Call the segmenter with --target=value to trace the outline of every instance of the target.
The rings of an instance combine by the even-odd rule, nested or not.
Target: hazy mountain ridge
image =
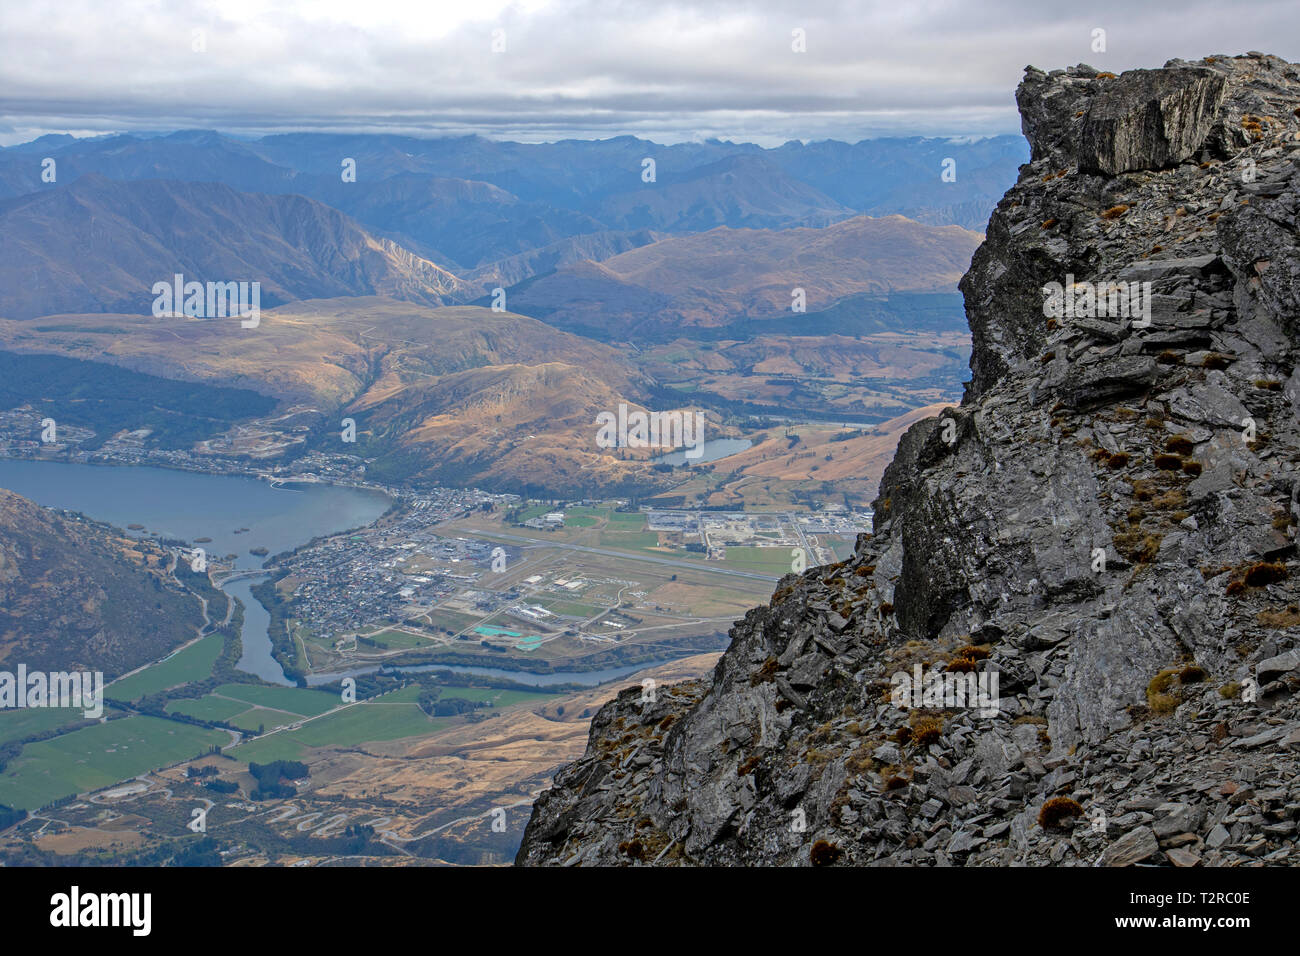
[[[774,149],[719,141],[664,146],[628,136],[605,140],[523,144],[469,137],[436,139],[336,134],[285,134],[248,142],[201,129],[158,136],[52,137],[0,150],[0,198],[48,191],[92,173],[117,180],[163,179],[220,182],[242,191],[302,194],[340,208],[368,227],[455,271],[476,268],[577,235],[626,230],[697,231],[716,226],[778,228],[824,224],[863,213],[879,216],[898,213],[925,221],[979,229],[1026,154],[1020,137],[1004,136],[966,142],[918,138],[784,144]],[[656,183],[644,183],[642,161],[648,157],[656,161]],[[43,159],[56,162],[56,183],[42,182]],[[343,161],[355,161],[356,182],[342,181]],[[955,160],[955,182],[941,179],[947,159]]]
[[[981,236],[956,226],[925,226],[898,216],[879,218],[859,216],[817,229],[768,230],[719,228],[688,236],[672,236],[596,263],[580,261],[511,291],[511,306],[564,328],[615,340],[641,335],[659,337],[676,329],[687,335],[692,328],[721,326],[738,319],[786,316],[797,323],[799,314],[792,310],[794,289],[804,289],[806,312],[814,312],[861,293],[947,292],[954,288]]]
[[[371,236],[341,212],[309,198],[241,192],[220,184],[167,181],[116,182],[96,175],[85,177],[68,186],[0,202],[0,316],[23,318],[69,312],[152,312],[154,282],[170,282],[177,272],[188,281],[260,281],[262,306],[269,308],[290,300],[362,294],[390,294],[434,305],[470,295],[474,289],[450,273],[388,240]]]

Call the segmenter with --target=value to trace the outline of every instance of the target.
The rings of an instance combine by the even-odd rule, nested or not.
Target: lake
[[[313,537],[369,524],[387,510],[391,500],[379,492],[327,485],[307,484],[275,489],[266,482],[241,476],[211,475],[144,466],[117,467],[61,462],[0,460],[0,486],[46,506],[77,511],[123,528],[134,523],[145,527],[130,533],[146,537],[148,532],[192,543],[203,536],[212,540],[194,545],[217,557],[235,553],[236,568],[259,568],[266,557],[250,555],[250,548],[266,548],[269,555],[301,545]]]
[[[701,448],[701,454],[697,457],[687,458],[685,450],[662,455],[651,459],[652,464],[664,463],[676,466],[687,465],[696,465],[715,461],[743,451],[751,447],[753,443],[749,439],[723,438],[705,441]]]
[[[242,569],[258,569],[266,557],[249,554],[250,548],[265,548],[269,556],[302,545],[312,538],[370,524],[388,509],[392,499],[377,491],[316,484],[277,488],[257,479],[238,476],[210,475],[144,466],[116,467],[52,461],[0,460],[0,486],[45,506],[71,510],[123,528],[135,523],[145,528],[128,532],[143,537],[154,531],[160,537],[185,541],[218,558],[235,553],[234,565]],[[267,612],[249,593],[250,580],[230,582],[227,589],[245,605],[241,669],[274,683],[287,683],[279,664],[271,657]]]

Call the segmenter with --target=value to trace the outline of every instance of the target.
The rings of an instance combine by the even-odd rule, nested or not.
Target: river
[[[182,540],[218,558],[233,554],[237,569],[259,569],[266,557],[249,553],[251,548],[265,549],[270,556],[306,543],[312,538],[370,524],[387,510],[392,499],[377,491],[316,484],[276,488],[261,480],[239,476],[211,475],[145,466],[114,467],[50,461],[0,460],[0,486],[45,506],[66,509],[127,529],[133,535]],[[269,682],[289,684],[272,655],[268,631],[269,613],[248,591],[253,581],[243,579],[228,583],[226,589],[246,607],[241,635],[244,651],[237,667]]]

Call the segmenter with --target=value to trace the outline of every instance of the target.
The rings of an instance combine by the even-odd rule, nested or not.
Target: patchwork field
[[[0,710],[0,744],[58,728],[66,724],[72,724],[84,719],[84,711],[79,708],[24,708]],[[106,707],[105,716],[109,715],[110,711]]]
[[[106,688],[106,696],[120,700],[134,701],[151,694],[192,681],[201,680],[209,676],[215,663],[220,655],[223,639],[220,634],[211,634],[169,657],[138,672],[115,681]]]
[[[132,716],[97,725],[26,746],[19,757],[10,762],[0,777],[0,803],[18,809],[31,809],[68,795],[106,786],[172,763],[197,756],[206,750],[229,741],[229,734],[147,716]]]
[[[301,727],[268,734],[230,750],[231,755],[242,761],[267,762],[280,759],[298,759],[307,749],[323,747],[348,747],[376,741],[385,741],[433,733],[449,725],[452,721],[427,717],[412,697],[409,688],[370,700],[357,702],[325,716],[305,722]]]
[[[331,694],[305,689],[247,684],[226,684],[218,687],[210,694],[198,699],[183,699],[172,701],[166,707],[167,713],[176,713],[201,719],[227,722],[246,731],[259,732],[294,723],[305,718],[319,715],[339,705],[340,701]]]

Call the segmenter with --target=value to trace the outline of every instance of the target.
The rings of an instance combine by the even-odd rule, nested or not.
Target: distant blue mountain
[[[89,173],[115,180],[165,180],[221,183],[245,192],[300,194],[337,207],[370,229],[454,271],[466,271],[543,248],[568,249],[574,237],[644,232],[689,233],[721,226],[779,229],[832,223],[863,213],[878,216],[897,213],[931,225],[953,224],[982,231],[997,198],[1015,181],[1019,165],[1028,160],[1028,145],[1017,135],[968,140],[901,138],[785,144],[772,149],[715,140],[664,146],[630,136],[539,144],[491,141],[477,136],[431,139],[383,135],[293,133],[246,140],[207,130],[185,130],[156,135],[116,135],[87,138],[53,135],[0,150],[0,199],[60,188]],[[42,182],[42,159],[55,160],[56,182]],[[955,160],[956,181],[944,182],[941,176],[945,159]],[[355,161],[356,182],[342,181],[343,161]],[[643,182],[643,159],[654,159],[655,182]]]

